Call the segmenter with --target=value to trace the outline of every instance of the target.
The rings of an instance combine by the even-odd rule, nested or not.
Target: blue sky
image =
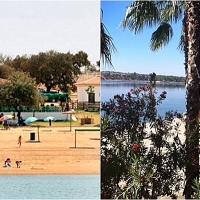
[[[157,28],[148,29],[144,29],[142,33],[135,35],[131,33],[129,29],[123,30],[118,26],[125,16],[126,8],[131,2],[123,1],[101,1],[101,7],[103,11],[103,22],[108,30],[113,39],[115,45],[117,49],[118,53],[112,55],[112,61],[115,69],[110,68],[107,66],[101,66],[101,70],[107,70],[119,72],[128,72],[132,73],[134,72],[144,74],[149,74],[153,72],[159,75],[164,75],[185,76],[184,65],[184,54],[177,49],[179,42],[181,31],[181,22],[173,26],[174,34],[172,39],[169,44],[156,52],[152,52],[149,47],[151,33]]]
[[[26,1],[0,1],[0,25],[1,29],[0,34],[0,54],[7,55],[13,57],[26,54],[28,55],[53,50],[64,53],[69,51],[74,54],[81,50],[87,53],[90,61],[94,64],[100,59],[100,27],[99,23],[100,19],[100,1],[85,1],[81,0],[69,1],[53,1],[49,0],[41,1]]]

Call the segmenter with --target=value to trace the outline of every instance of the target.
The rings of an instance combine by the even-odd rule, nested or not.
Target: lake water
[[[157,84],[156,87],[158,94],[160,94],[164,91],[168,92],[167,93],[166,98],[161,105],[158,106],[158,114],[162,116],[164,115],[164,113],[170,110],[176,111],[176,110],[181,113],[185,111],[186,110],[185,103],[185,90],[184,85],[167,85]],[[127,94],[130,90],[131,88],[146,84],[147,83],[137,82],[130,82],[124,81],[120,82],[116,81],[101,81],[101,100],[102,102],[109,101],[109,99],[114,97],[114,95],[119,94]]]
[[[0,199],[100,199],[100,175],[0,175]]]

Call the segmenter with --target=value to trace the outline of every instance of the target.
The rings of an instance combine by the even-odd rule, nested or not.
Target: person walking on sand
[[[20,163],[23,161],[16,161],[17,168],[20,168]]]
[[[20,135],[18,139],[19,149],[21,146],[22,136]]]

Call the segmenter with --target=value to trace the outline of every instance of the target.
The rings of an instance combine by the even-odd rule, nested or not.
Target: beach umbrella
[[[34,122],[38,120],[36,117],[29,117],[23,122],[27,124],[30,123]]]
[[[1,122],[6,120],[14,118],[13,117],[13,115],[5,115],[1,117],[0,120]]]
[[[47,116],[49,117],[45,117],[44,120],[45,121],[50,121],[48,120],[55,121],[56,121],[56,118],[52,116]]]

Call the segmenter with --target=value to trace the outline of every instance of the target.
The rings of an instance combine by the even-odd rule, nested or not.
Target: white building
[[[92,78],[75,83],[75,84],[77,88],[77,99],[79,103],[84,103],[88,102],[88,93],[86,91],[90,85],[91,87],[92,85],[94,92],[95,97],[94,95],[94,97],[95,103],[99,103],[100,101],[100,75],[97,75]]]

